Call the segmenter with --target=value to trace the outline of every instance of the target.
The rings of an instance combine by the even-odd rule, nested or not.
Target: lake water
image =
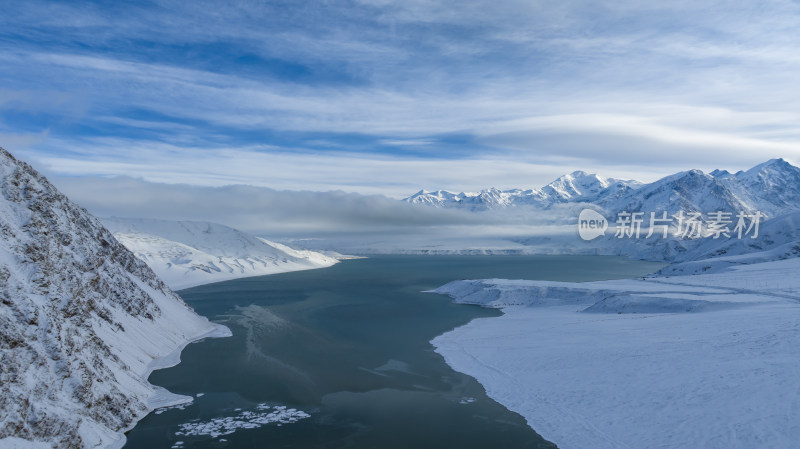
[[[428,342],[436,336],[479,317],[498,316],[500,311],[452,303],[448,297],[422,292],[456,279],[500,278],[581,281],[643,276],[662,265],[601,256],[380,256],[367,259],[347,260],[329,268],[236,280],[187,289],[178,293],[199,313],[230,327],[234,337],[206,340],[186,347],[179,366],[154,372],[149,381],[173,392],[197,397],[190,406],[151,413],[128,434],[127,449],[181,448],[498,448],[555,448],[529,428],[522,418],[487,397],[480,383],[449,368]]]

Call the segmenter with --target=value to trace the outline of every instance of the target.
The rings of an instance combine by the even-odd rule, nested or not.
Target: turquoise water
[[[347,261],[330,268],[222,282],[180,291],[180,295],[199,313],[231,328],[234,337],[206,340],[186,347],[179,366],[154,372],[149,381],[177,393],[196,396],[194,403],[182,409],[171,409],[147,416],[128,435],[127,449],[182,448],[548,448],[554,447],[531,430],[521,418],[487,397],[480,383],[449,368],[428,342],[436,336],[479,317],[498,316],[500,312],[475,306],[453,304],[448,297],[423,292],[455,279],[480,278],[536,279],[582,281],[641,276],[662,265],[600,256],[385,256]],[[193,429],[214,422],[248,421],[275,411],[277,406],[298,411],[282,423],[251,424],[226,435],[185,435],[187,422]]]

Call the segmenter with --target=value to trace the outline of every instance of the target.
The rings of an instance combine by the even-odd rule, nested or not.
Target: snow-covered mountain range
[[[666,211],[672,214],[681,210],[702,212],[723,211],[760,211],[770,218],[795,211],[800,208],[800,168],[794,166],[782,159],[773,159],[747,170],[732,174],[726,171],[718,170],[706,174],[698,170],[692,170],[678,173],[643,186],[635,192],[630,192],[614,201],[601,201],[596,204],[611,212],[624,210],[632,212],[641,211]]]
[[[608,179],[580,172],[565,175],[542,189],[500,191],[492,188],[476,194],[444,192],[421,192],[403,200],[424,207],[458,208],[493,217],[530,217],[531,231],[530,237],[516,230],[516,235],[502,235],[500,228],[493,243],[484,244],[482,251],[530,254],[605,254],[674,262],[698,261],[710,257],[733,256],[768,250],[800,242],[798,216],[800,212],[800,169],[781,159],[772,159],[748,170],[735,173],[719,170],[707,173],[694,169],[677,173],[648,184]],[[674,220],[667,238],[616,238],[613,228],[604,237],[588,242],[580,241],[575,230],[579,210],[590,207],[602,213],[613,227],[620,212],[643,212],[649,219],[649,213],[674,215],[682,212],[702,212],[704,225],[708,224],[710,214],[719,211],[731,213],[734,219],[739,212],[763,214],[757,239],[743,238],[677,238]],[[560,222],[569,232],[545,234],[532,232],[538,221],[550,224]],[[487,229],[483,239],[491,239],[493,230]]]
[[[0,148],[0,346],[0,447],[120,447],[124,442],[124,432],[155,407],[184,402],[191,399],[174,395],[148,383],[147,378],[152,369],[177,363],[177,355],[188,342],[205,336],[224,335],[228,330],[196,314],[156,276],[154,272],[120,243],[88,212],[68,199],[32,168]]]
[[[106,218],[101,221],[114,235],[123,244],[148,265],[172,288],[177,289],[238,278],[325,267],[338,263],[337,259],[318,252],[293,249],[287,246],[247,234],[232,228],[215,223],[186,221],[171,221],[143,219]]]
[[[800,205],[800,169],[781,159],[773,159],[747,170],[733,173],[722,170],[705,173],[699,170],[691,170],[677,173],[648,184],[635,181],[607,178],[579,171],[566,175],[539,189],[515,189],[503,191],[492,188],[476,193],[454,193],[442,190],[430,192],[423,190],[403,200],[409,203],[444,208],[460,208],[472,211],[486,211],[514,207],[530,207],[536,209],[547,209],[559,204],[572,203],[590,203],[610,213],[621,211],[665,211],[672,213],[682,210],[707,212],[720,210],[731,211],[760,211],[769,217],[773,217],[797,210]]]
[[[492,188],[473,193],[464,192],[456,193],[443,190],[431,191],[422,190],[403,200],[405,202],[442,208],[461,208],[473,211],[480,211],[517,206],[531,206],[539,208],[548,208],[555,204],[571,202],[587,202],[610,201],[625,195],[642,185],[637,181],[606,178],[581,171],[575,172],[562,176],[542,188],[502,190]]]

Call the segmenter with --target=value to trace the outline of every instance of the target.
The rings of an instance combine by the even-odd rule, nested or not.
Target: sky
[[[335,191],[402,198],[423,188],[473,191],[488,187],[525,188],[542,186],[560,175],[579,169],[607,176],[650,181],[682,169],[744,169],[776,156],[800,163],[800,51],[800,3],[793,1],[634,1],[440,0],[246,1],[49,2],[0,0],[0,144],[88,202],[114,201],[100,190],[141,182],[150,186],[126,193],[145,203],[168,184],[192,187],[251,186],[273,191]]]

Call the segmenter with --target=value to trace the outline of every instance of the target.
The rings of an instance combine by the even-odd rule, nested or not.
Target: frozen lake
[[[506,447],[511,448],[555,448],[530,429],[522,418],[486,396],[483,387],[472,378],[452,370],[430,345],[430,339],[479,317],[498,316],[500,311],[452,303],[448,297],[421,292],[460,278],[494,278],[584,281],[642,276],[662,265],[598,256],[380,256],[367,259],[347,260],[330,268],[229,281],[180,291],[181,296],[201,314],[229,326],[234,337],[207,340],[186,347],[179,366],[154,372],[149,381],[177,393],[196,397],[191,405],[150,414],[129,433],[126,448],[259,448],[263,447],[312,448]]]

